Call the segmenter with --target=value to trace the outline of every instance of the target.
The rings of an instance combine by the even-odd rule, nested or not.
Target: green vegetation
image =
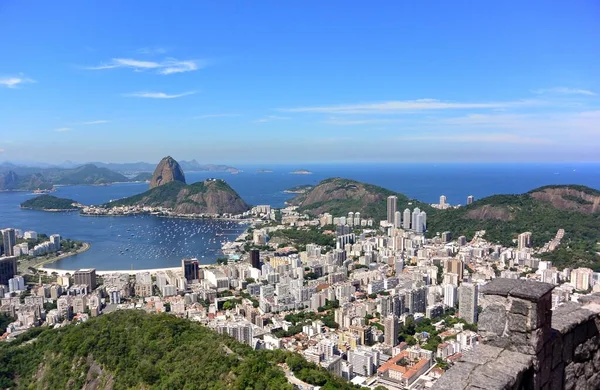
[[[12,342],[0,344],[0,387],[5,388],[48,388],[77,389],[94,384],[100,388],[223,389],[293,389],[277,365],[286,362],[298,378],[307,382],[320,385],[325,389],[350,389],[355,387],[308,362],[299,355],[284,351],[253,351],[249,346],[241,344],[227,336],[220,335],[199,324],[165,314],[149,314],[139,311],[128,310],[116,312],[93,319],[85,323],[52,330],[44,327],[32,329]]]
[[[183,188],[188,187],[183,183],[178,181],[174,181],[169,183],[159,186],[140,194],[114,201],[104,205],[108,207],[123,206],[134,206],[142,203],[150,206],[155,205],[164,205],[164,207],[174,207],[178,194]]]
[[[5,332],[8,325],[9,324],[15,321],[15,319],[11,317],[4,313],[0,313],[0,334],[2,334]]]
[[[422,348],[435,352],[439,344],[443,342],[439,334],[443,332],[436,330],[431,319],[427,318],[422,319],[417,325],[411,317],[408,317],[404,324],[400,327],[399,334],[400,341],[404,341],[411,345],[416,345],[418,336],[426,332],[428,337],[425,342],[421,343]],[[470,324],[464,320],[455,316],[454,315],[452,310],[440,318],[434,321],[444,321],[445,328],[450,328],[456,324],[462,323],[465,330],[477,330],[476,325]]]
[[[187,213],[215,213],[209,210],[208,204],[220,203],[218,213],[229,212],[237,213],[238,212],[246,211],[249,207],[229,185],[225,181],[217,179],[213,180],[210,179],[203,182],[199,182],[188,185],[179,181],[173,181],[151,189],[143,193],[108,203],[103,207],[128,206],[132,206],[141,205],[155,207],[164,207],[174,209],[180,208]],[[208,201],[212,197],[213,202]]]
[[[289,241],[300,251],[305,250],[307,244],[316,244],[330,249],[335,247],[335,237],[332,235],[326,235],[322,233],[322,230],[317,227],[304,227],[302,228],[297,228],[277,230],[270,233],[271,238],[280,237]]]
[[[457,209],[443,210],[428,216],[428,234],[433,237],[437,232],[450,231],[456,236],[464,235],[469,239],[479,230],[486,230],[485,239],[507,246],[513,246],[518,234],[528,231],[532,233],[532,239],[534,247],[540,247],[555,237],[557,230],[563,228],[566,232],[561,245],[555,252],[542,254],[543,260],[552,260],[554,265],[561,269],[565,267],[589,267],[600,271],[600,258],[596,253],[598,249],[597,244],[600,240],[600,213],[586,214],[573,210],[562,210],[548,202],[536,199],[528,193],[519,195],[496,195],[479,200],[468,206]],[[586,192],[595,192],[592,188]]]
[[[77,202],[71,199],[55,197],[55,196],[45,194],[30,199],[22,203],[21,203],[20,207],[25,209],[42,210],[77,210],[79,207],[74,206]]]
[[[594,203],[580,197],[574,195],[564,194],[560,196],[566,200],[572,201],[578,204],[585,205],[591,205]]]
[[[361,212],[361,218],[372,218],[376,221],[387,219],[387,197],[393,195],[398,196],[397,209],[401,211],[407,208],[419,207],[428,213],[432,208],[424,203],[410,199],[403,194],[399,194],[381,187],[348,179],[332,178],[321,182],[311,190],[293,199],[292,203],[299,205],[300,211],[313,215],[327,212],[335,216],[345,216],[350,212]]]
[[[299,194],[304,193],[310,190],[315,186],[311,185],[307,185],[309,184],[305,185],[298,185],[290,188],[284,191],[284,192],[289,193],[297,193]]]

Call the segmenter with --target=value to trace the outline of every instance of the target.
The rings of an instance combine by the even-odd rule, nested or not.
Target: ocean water
[[[437,203],[441,194],[445,195],[450,204],[465,204],[467,195],[474,195],[476,199],[495,194],[520,193],[548,184],[580,184],[600,189],[600,164],[582,163],[557,164],[398,164],[256,165],[238,166],[244,171],[235,175],[223,172],[192,172],[185,174],[189,183],[211,178],[223,178],[251,205],[268,204],[281,208],[293,195],[284,193],[284,189],[303,184],[315,184],[329,177],[342,177],[362,181],[381,186],[429,203]],[[122,217],[84,217],[76,213],[51,213],[19,209],[19,204],[34,195],[26,193],[0,192],[0,227],[13,227],[50,234],[57,233],[69,238],[89,242],[92,248],[84,253],[61,260],[51,266],[64,269],[94,267],[100,270],[160,268],[179,266],[183,257],[198,257],[205,265],[214,262],[223,241],[235,239],[246,227],[236,223],[223,221],[169,219],[150,216]],[[85,204],[97,204],[143,192],[147,189],[147,183],[122,183],[104,187],[88,186],[60,186],[54,195],[73,199]],[[295,175],[289,173],[297,169],[308,169],[312,175]],[[273,173],[257,173],[257,169],[271,169]]]

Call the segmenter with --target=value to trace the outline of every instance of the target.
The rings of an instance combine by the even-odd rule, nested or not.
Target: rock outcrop
[[[150,189],[173,182],[177,182],[186,183],[184,174],[182,169],[177,161],[171,157],[167,156],[160,161],[155,170],[151,179],[150,184]]]
[[[533,198],[551,203],[555,207],[561,210],[571,210],[580,212],[586,214],[591,214],[600,212],[600,192],[583,186],[547,186],[531,192],[530,194]]]

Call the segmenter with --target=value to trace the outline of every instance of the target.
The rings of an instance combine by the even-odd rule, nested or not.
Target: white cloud
[[[203,115],[195,116],[194,119],[204,119],[215,118],[228,117],[232,117],[239,116],[239,114],[207,114]]]
[[[555,88],[539,89],[531,92],[538,94],[551,94],[572,95],[578,95],[595,96],[598,94],[589,90],[583,89],[579,89],[564,87],[553,87]]]
[[[263,118],[256,120],[256,122],[260,123],[264,123],[279,120],[287,120],[291,118],[287,117],[273,115],[270,115]]]
[[[403,136],[395,138],[396,140],[405,141],[436,141],[443,142],[466,143],[491,143],[514,144],[546,144],[553,143],[551,140],[533,137],[523,137],[518,135],[507,133],[478,134],[476,133],[460,133],[458,134],[431,134],[411,136]]]
[[[339,114],[385,114],[404,113],[413,111],[436,110],[486,109],[498,109],[511,107],[528,106],[539,104],[541,102],[530,100],[525,100],[501,102],[486,102],[480,103],[458,102],[448,102],[435,99],[416,99],[418,100],[396,101],[373,103],[342,105],[307,107],[281,109],[281,111],[288,112],[322,113]]]
[[[29,78],[21,77],[22,76],[18,76],[16,77],[0,77],[0,86],[4,86],[10,88],[16,88],[21,84],[30,83],[34,83],[35,81]]]
[[[197,93],[194,91],[185,92],[180,94],[168,94],[161,92],[137,92],[124,95],[124,96],[133,97],[147,98],[160,99],[170,99],[179,98]]]
[[[65,127],[61,128],[58,128],[54,130],[57,132],[67,132],[71,130],[71,128]]]
[[[92,125],[108,123],[111,121],[105,120],[95,120],[93,121],[83,122],[80,124],[85,125]]]
[[[6,151],[4,149],[0,149],[0,153],[4,153]]]
[[[164,75],[193,71],[203,68],[207,65],[206,61],[187,60],[183,61],[170,58],[160,62],[118,58],[114,58],[107,63],[96,66],[85,68],[89,70],[100,70],[120,68],[129,68],[138,71],[154,70],[156,73]]]

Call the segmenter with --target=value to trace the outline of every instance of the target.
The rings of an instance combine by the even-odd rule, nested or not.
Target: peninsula
[[[187,184],[183,171],[177,161],[168,155],[158,164],[150,181],[150,189],[143,193],[126,198],[110,202],[99,207],[87,207],[82,210],[83,215],[128,215],[145,213],[174,216],[214,216],[227,214],[232,215],[240,214],[250,209],[241,197],[222,179],[208,179],[202,182]]]

